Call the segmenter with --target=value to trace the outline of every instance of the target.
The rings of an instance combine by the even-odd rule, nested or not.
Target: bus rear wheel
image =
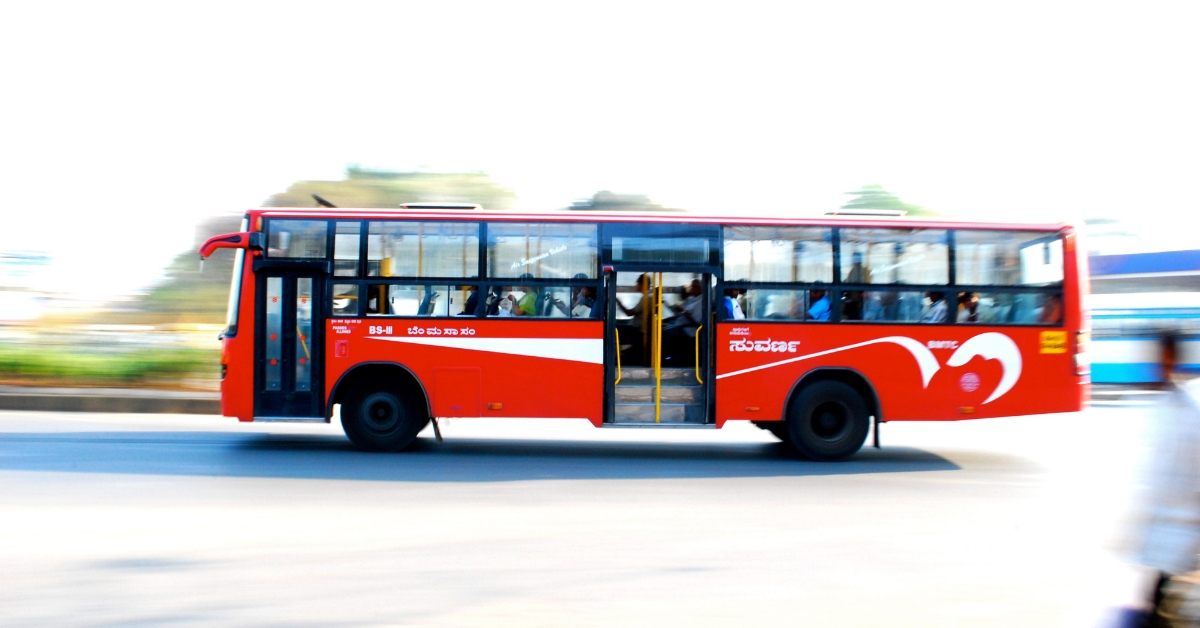
[[[869,429],[869,417],[867,405],[862,397],[853,387],[840,381],[826,380],[808,385],[795,396],[789,406],[787,421],[787,440],[803,457],[817,461],[834,461],[844,459],[859,451],[864,443]]]
[[[421,410],[419,404],[408,395],[394,389],[375,385],[363,384],[350,391],[342,405],[341,420],[346,435],[358,449],[373,452],[387,452],[398,451],[410,445],[430,419]]]

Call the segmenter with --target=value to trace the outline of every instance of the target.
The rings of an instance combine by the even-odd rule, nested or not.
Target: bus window
[[[538,286],[519,285],[515,286],[493,286],[489,300],[487,315],[498,317],[540,317],[545,318],[590,317],[594,300],[586,296],[595,290],[590,286],[583,288],[570,288],[566,286]],[[583,306],[586,302],[586,312]]]
[[[439,317],[473,315],[472,311],[466,310],[474,287],[447,285],[370,284],[367,289],[368,293],[367,316],[406,316]]]
[[[990,231],[955,231],[956,283],[964,285],[1048,285],[1061,283],[1063,278],[1062,240],[1058,235],[1039,232]]]
[[[273,219],[268,222],[268,257],[283,258],[322,259],[326,258],[326,235],[329,224],[323,220],[291,220]]]
[[[478,276],[478,224],[451,222],[369,222],[367,276],[420,278],[427,277],[473,278]]]
[[[750,227],[739,226],[724,228],[724,272],[726,281],[800,282],[819,282],[832,283],[833,277],[832,230],[825,228]]]
[[[334,252],[334,276],[358,277],[358,271],[360,236],[360,222],[338,222],[335,229]]]
[[[926,307],[926,297],[920,292],[891,290],[863,291],[862,322],[918,322],[921,318],[922,314]]]
[[[1039,324],[1058,325],[1062,323],[1062,304],[1061,295],[1057,293],[1033,293],[987,292],[979,292],[976,312],[977,322],[989,324]]]
[[[805,292],[800,290],[749,289],[745,291],[744,304],[744,312],[746,319],[755,320],[803,320],[803,314],[807,309],[804,305]]]
[[[868,229],[849,228],[840,230],[841,282],[852,284],[924,284],[943,285],[949,283],[949,249],[946,230],[924,229]]]
[[[358,316],[358,300],[359,286],[356,284],[333,284],[332,289],[332,299],[330,311],[332,316],[349,317]]]
[[[598,256],[597,227],[593,224],[527,224],[491,223],[488,228],[488,275],[494,278],[518,278],[524,275],[539,279],[559,279],[564,280],[581,275],[587,278],[596,278]]]

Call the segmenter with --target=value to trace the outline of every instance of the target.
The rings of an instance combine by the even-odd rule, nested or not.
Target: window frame
[[[990,284],[961,284],[956,281],[957,268],[956,257],[958,233],[981,231],[1004,234],[1013,230],[945,227],[948,259],[948,282],[943,284],[895,284],[846,283],[842,282],[842,229],[862,229],[854,226],[832,226],[833,281],[829,283],[819,282],[785,282],[727,281],[724,277],[725,261],[722,257],[720,265],[721,276],[716,289],[716,295],[723,295],[726,290],[735,289],[745,292],[751,290],[810,291],[816,289],[826,291],[831,303],[841,303],[844,294],[855,292],[943,292],[946,299],[953,298],[957,307],[957,295],[962,292],[1048,295],[1057,294],[1060,299],[1065,299],[1066,267],[1065,241],[1063,260],[1063,280],[1049,284],[994,285]],[[1064,327],[1065,319],[1057,323],[1027,322],[980,323],[976,322],[958,322],[955,317],[943,323],[923,323],[916,321],[865,321],[858,319],[843,319],[841,307],[833,307],[829,321],[809,321],[794,319],[778,319],[756,318],[737,319],[739,323],[759,322],[781,324],[802,324],[825,325],[831,323],[905,325],[973,325],[1025,327]],[[1017,230],[1021,233],[1044,233],[1044,237],[1029,241],[1035,243],[1063,242],[1063,232]],[[718,321],[723,322],[735,322],[720,312]],[[754,225],[724,224],[721,232],[724,238],[724,227],[752,226]],[[721,241],[722,256],[725,240]]]
[[[592,287],[598,302],[604,299],[599,238],[600,225],[597,224],[597,241],[595,247],[593,277],[585,279],[560,279],[552,278],[522,279],[511,277],[492,277],[487,274],[488,228],[490,224],[510,224],[487,220],[391,219],[348,219],[329,218],[330,223],[358,221],[360,225],[359,261],[357,277],[330,275],[326,282],[326,302],[332,304],[334,285],[357,285],[356,311],[352,313],[333,315],[333,308],[329,307],[329,318],[341,319],[358,318],[377,320],[401,319],[406,320],[458,320],[470,318],[488,318],[486,298],[492,286],[512,286],[517,284],[571,289],[579,287]],[[477,275],[473,277],[425,277],[368,275],[369,226],[370,222],[439,222],[463,224],[472,224],[478,227],[477,256]],[[481,296],[474,313],[458,315],[419,315],[367,314],[368,286],[380,284],[402,286],[439,286],[474,287]],[[600,314],[596,317],[543,317],[537,316],[505,318],[505,320],[540,321],[599,321],[604,319],[604,308],[592,309]],[[332,239],[336,224],[327,229],[329,239],[327,260],[333,261]],[[552,221],[524,221],[533,224],[559,224]]]

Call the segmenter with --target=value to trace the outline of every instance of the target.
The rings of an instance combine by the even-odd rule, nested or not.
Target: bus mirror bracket
[[[264,249],[264,234],[260,232],[240,232],[215,236],[206,240],[198,252],[202,261],[218,249],[226,248],[241,249],[246,249],[254,251],[260,251]]]

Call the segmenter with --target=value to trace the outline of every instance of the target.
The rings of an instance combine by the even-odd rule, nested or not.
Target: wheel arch
[[[821,367],[807,372],[794,382],[786,397],[782,412],[781,420],[786,421],[788,412],[793,400],[802,390],[808,386],[821,381],[840,381],[850,386],[856,390],[867,404],[870,411],[876,422],[884,422],[881,403],[877,392],[874,386],[867,377],[855,369],[848,367]]]
[[[333,405],[342,403],[347,393],[359,382],[373,379],[397,382],[419,394],[424,404],[427,416],[432,417],[432,409],[429,394],[424,385],[411,369],[400,363],[388,361],[362,362],[344,372],[334,385],[326,405],[326,419],[332,419]]]

